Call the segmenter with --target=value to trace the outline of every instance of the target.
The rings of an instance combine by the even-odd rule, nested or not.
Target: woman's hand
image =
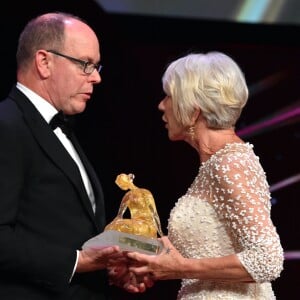
[[[154,280],[180,279],[184,270],[184,265],[186,260],[174,247],[166,236],[165,236],[160,239],[164,245],[164,249],[161,254],[157,255],[149,255],[143,254],[136,252],[128,252],[126,256],[130,259],[129,266],[129,272],[133,273],[138,277],[148,276]]]
[[[114,285],[126,290],[127,292],[134,293],[141,293],[146,291],[146,289],[151,287],[154,285],[154,281],[147,275],[143,276],[137,276],[132,272],[129,271],[128,266],[128,262],[127,253],[124,252],[123,258],[119,258],[110,260],[107,268],[109,277],[109,284]]]

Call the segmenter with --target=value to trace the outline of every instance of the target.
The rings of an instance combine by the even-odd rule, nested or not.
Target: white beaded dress
[[[270,218],[270,212],[271,206],[269,188],[264,171],[261,166],[259,159],[253,152],[253,145],[248,143],[234,143],[227,145],[213,155],[200,166],[198,174],[184,196],[178,200],[171,212],[168,225],[168,236],[170,240],[183,256],[189,258],[219,257],[236,253],[242,264],[255,281],[254,283],[238,283],[190,279],[183,279],[177,300],[207,300],[211,299],[234,300],[268,300],[276,299],[270,282],[280,276],[283,266],[283,251],[277,231]]]

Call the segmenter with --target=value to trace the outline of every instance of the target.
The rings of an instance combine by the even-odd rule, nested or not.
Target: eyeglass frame
[[[67,59],[75,63],[76,63],[80,64],[82,68],[84,73],[88,75],[92,74],[94,70],[98,70],[97,71],[99,74],[100,72],[103,67],[102,65],[98,63],[98,64],[91,63],[90,61],[86,61],[69,56],[61,53],[55,50],[52,50],[50,49],[45,51]],[[90,72],[86,72],[86,69],[92,67],[93,67],[93,70]]]

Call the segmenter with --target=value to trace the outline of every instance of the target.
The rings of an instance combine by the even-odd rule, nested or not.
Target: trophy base
[[[163,244],[158,240],[154,238],[149,238],[137,235],[130,234],[117,231],[113,230],[108,230],[90,239],[84,243],[82,247],[83,249],[90,248],[94,248],[94,249],[117,245],[124,251],[133,251],[148,254],[156,255],[160,253],[163,249]]]

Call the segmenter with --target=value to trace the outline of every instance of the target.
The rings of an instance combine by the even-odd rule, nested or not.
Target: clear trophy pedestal
[[[90,248],[94,249],[117,245],[119,246],[121,250],[126,251],[136,251],[142,253],[153,255],[159,254],[163,249],[163,245],[160,241],[155,238],[147,238],[142,236],[138,236],[133,234],[125,233],[113,230],[108,230],[90,239],[84,243],[82,247],[83,249]]]

